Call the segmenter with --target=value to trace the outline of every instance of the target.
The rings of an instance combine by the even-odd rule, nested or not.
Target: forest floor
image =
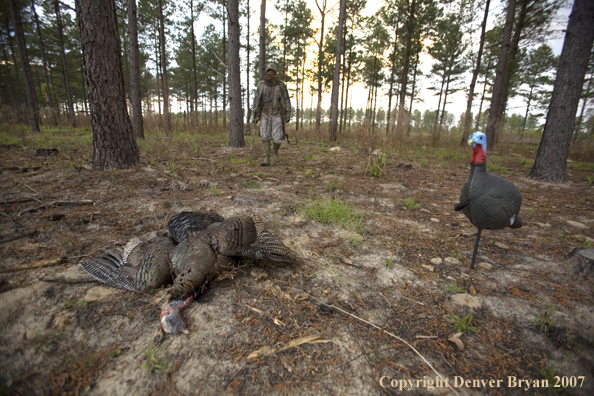
[[[260,167],[261,143],[241,149],[227,148],[225,135],[182,135],[172,140],[158,135],[139,142],[142,161],[133,169],[105,171],[91,170],[92,143],[90,130],[63,130],[37,136],[17,136],[0,147],[0,395],[182,395],[261,394],[312,395],[437,394],[441,395],[594,394],[594,268],[572,250],[591,247],[594,241],[594,165],[570,162],[566,184],[543,183],[527,178],[536,147],[531,152],[495,151],[489,155],[490,170],[514,182],[523,194],[522,229],[483,232],[475,271],[468,268],[477,231],[462,214],[453,210],[468,172],[469,147],[444,149],[420,146],[385,151],[382,156],[348,143],[335,150],[316,141],[281,146],[282,163]],[[78,263],[101,248],[125,244],[130,238],[166,228],[167,221],[179,211],[214,210],[222,215],[258,213],[279,237],[301,257],[295,265],[242,262],[235,276],[221,279],[183,313],[191,334],[179,336],[161,334],[158,317],[167,289],[148,294],[136,294],[103,286],[86,275]],[[346,202],[360,215],[360,223],[323,223],[310,218],[305,209],[331,202]],[[54,156],[37,156],[37,149],[58,148]],[[465,331],[453,341],[447,340],[461,329]],[[556,376],[565,388],[554,388]],[[448,387],[437,381],[438,375],[447,380]]]

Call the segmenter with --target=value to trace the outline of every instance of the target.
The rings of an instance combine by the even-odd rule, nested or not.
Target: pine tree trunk
[[[338,26],[337,36],[336,53],[335,65],[333,79],[331,102],[331,111],[330,134],[330,141],[337,141],[338,111],[339,87],[341,65],[343,32],[346,9],[346,0],[340,0],[340,6]]]
[[[316,0],[316,4],[321,15],[321,20],[320,39],[318,45],[318,59],[317,82],[317,96],[316,119],[316,125],[315,129],[316,133],[320,133],[321,123],[321,114],[322,110],[321,106],[322,96],[322,66],[324,62],[324,53],[323,49],[324,35],[326,8],[327,0],[323,0],[323,7],[319,7],[318,0]],[[322,134],[322,142],[323,140],[323,132]]]
[[[260,20],[259,37],[259,79],[263,80],[266,70],[266,49],[265,45],[266,33],[266,26],[265,28],[266,20],[266,0],[261,0]]]
[[[143,121],[141,95],[140,88],[140,72],[139,55],[138,32],[137,11],[136,0],[128,0],[128,33],[130,45],[130,98],[132,105],[132,122],[135,135],[144,139]]]
[[[404,129],[404,109],[406,93],[408,82],[408,77],[413,34],[414,30],[415,12],[415,0],[411,0],[407,24],[406,47],[403,61],[404,61],[402,69],[398,111],[397,126],[398,136],[402,136],[402,132]]]
[[[32,130],[34,132],[39,132],[39,110],[35,88],[28,57],[23,29],[20,17],[20,13],[15,0],[10,0],[10,8],[14,30],[17,41],[17,49],[24,77],[27,102]]]
[[[534,179],[556,182],[564,182],[566,166],[576,115],[583,84],[594,39],[594,3],[590,0],[575,0],[567,28],[562,52],[560,56],[558,69],[541,142],[537,154],[534,165],[530,172],[530,177]]]
[[[492,93],[491,104],[487,124],[486,132],[488,145],[487,144],[488,151],[493,148],[497,132],[502,126],[503,119],[501,118],[505,109],[501,110],[505,103],[504,90],[504,76],[506,72],[509,53],[511,45],[511,38],[514,20],[516,4],[516,0],[508,0],[508,5],[507,9],[506,20],[503,31],[502,40],[501,52],[496,70],[496,74]]]
[[[89,97],[94,150],[93,157],[93,167],[100,170],[128,168],[134,166],[140,158],[127,110],[124,88],[124,83],[121,60],[121,51],[119,38],[116,28],[116,14],[114,1],[76,0],[76,10],[81,32],[81,38]],[[96,39],[101,36],[101,40]]]
[[[54,4],[55,12],[57,20],[59,42],[61,50],[61,54],[63,67],[63,75],[67,98],[68,108],[68,118],[71,123],[72,127],[76,127],[76,123],[75,116],[73,100],[71,91],[65,49],[63,35],[63,28],[61,19],[61,15],[59,3],[59,0],[54,0]]]
[[[247,114],[246,123],[250,123],[251,116],[250,93],[250,78],[251,80],[250,71],[250,48],[251,50],[250,41],[250,19],[251,13],[250,4],[250,0],[247,0],[247,24],[246,47],[247,56],[246,71],[246,96],[247,98],[246,103],[247,109],[246,116]],[[254,131],[251,132],[254,133]]]
[[[241,99],[240,62],[240,36],[239,13],[239,0],[227,0],[228,14],[228,32],[229,36],[228,63],[229,92],[230,112],[230,124],[229,147],[245,147],[243,128],[242,105]]]
[[[50,83],[48,71],[48,65],[43,37],[41,31],[38,14],[37,14],[35,6],[35,1],[33,0],[31,2],[31,7],[34,17],[36,25],[36,29],[38,34],[42,56],[43,67],[44,71],[45,93],[46,97],[46,101],[50,114],[49,118],[52,125],[57,125],[57,120],[55,117],[55,113],[50,87]]]
[[[164,18],[162,0],[157,0],[159,13],[159,34],[160,52],[162,76],[163,112],[165,124],[165,129],[167,136],[171,136],[171,120],[169,98],[169,92],[167,70],[167,58],[166,54],[165,31]]]
[[[223,42],[222,40],[223,48],[222,54],[223,62],[223,90],[222,94],[223,106],[222,112],[223,114],[222,118],[223,124],[223,128],[226,128],[227,114],[227,74],[228,72],[227,67],[228,67],[226,58],[227,56],[227,38],[226,23],[227,25],[226,16],[226,10],[223,10]],[[228,2],[226,6],[229,6]]]
[[[490,0],[486,0],[483,21],[481,27],[481,33],[479,47],[476,61],[468,94],[467,105],[464,121],[464,127],[461,141],[461,145],[465,144],[470,134],[470,128],[472,119],[471,114],[473,100],[475,87],[480,69],[481,62],[484,45],[486,26],[490,4]]]

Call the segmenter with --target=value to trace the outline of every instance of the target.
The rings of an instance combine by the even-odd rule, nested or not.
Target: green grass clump
[[[493,172],[503,174],[507,174],[509,169],[504,166],[497,165],[495,164],[487,163],[487,169],[489,172]]]
[[[346,229],[360,233],[364,232],[363,213],[355,209],[352,203],[346,202],[339,198],[329,200],[325,199],[316,200],[308,207],[303,209],[303,212],[315,220],[323,222],[325,224],[338,224]]]
[[[546,333],[550,327],[554,325],[556,316],[556,310],[554,304],[542,308],[541,311],[535,319],[535,325],[544,333]]]
[[[452,318],[453,323],[452,327],[454,327],[458,332],[465,333],[469,330],[474,332],[478,332],[478,328],[470,326],[471,323],[474,317],[470,314],[461,318],[455,315],[450,315],[451,320]]]
[[[420,202],[416,202],[416,201],[415,197],[408,197],[410,198],[406,198],[403,200],[399,200],[397,204],[400,206],[405,207],[409,210],[413,210],[418,209],[422,207],[422,205]]]
[[[456,284],[455,280],[452,280],[451,284],[447,286],[447,290],[453,293],[460,293],[464,291],[464,289],[456,285]]]
[[[173,365],[165,359],[160,359],[157,357],[158,353],[162,350],[165,344],[161,345],[160,347],[155,349],[152,341],[147,348],[143,350],[147,362],[142,363],[141,368],[152,372],[153,371],[163,374],[168,373],[172,370]]]
[[[257,183],[250,180],[243,180],[242,182],[242,186],[246,188],[260,188],[261,186]]]

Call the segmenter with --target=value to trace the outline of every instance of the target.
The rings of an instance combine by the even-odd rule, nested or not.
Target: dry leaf
[[[459,337],[464,334],[462,333],[457,333],[448,338],[448,341],[455,343],[460,351],[464,350],[465,347],[463,342],[462,342]]]
[[[265,346],[253,352],[248,355],[247,359],[254,358],[261,356],[266,356],[274,354],[293,347],[308,343],[326,343],[330,341],[326,340],[320,340],[321,335],[308,335],[290,341],[283,346],[276,347]]]
[[[470,286],[469,290],[471,294],[471,295],[475,296],[477,293],[473,286]]]

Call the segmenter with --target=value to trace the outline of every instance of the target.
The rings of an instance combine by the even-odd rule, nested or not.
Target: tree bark
[[[511,42],[511,38],[514,21],[516,4],[516,0],[508,0],[508,5],[507,9],[506,20],[503,31],[501,51],[496,71],[495,82],[494,80],[491,102],[487,124],[486,132],[488,145],[487,145],[489,152],[493,148],[497,132],[501,128],[503,120],[502,116],[505,110],[500,108],[504,106],[506,100],[504,96],[504,82]]]
[[[323,45],[325,22],[326,10],[327,4],[327,0],[322,0],[322,6],[321,8],[317,0],[315,0],[318,9],[321,15],[321,20],[320,39],[318,45],[318,56],[317,87],[317,97],[316,120],[316,124],[315,129],[316,133],[320,133],[321,121],[321,116],[322,108],[321,110],[322,92],[322,65],[324,62],[324,56]],[[322,142],[323,140],[323,133],[322,135]]]
[[[229,147],[245,147],[243,128],[242,105],[241,97],[240,64],[240,36],[239,13],[239,0],[227,0],[228,14],[228,32],[229,36],[228,55],[229,102],[230,106],[230,124]]]
[[[50,112],[50,116],[49,117],[53,125],[57,124],[50,87],[50,82],[48,72],[48,65],[43,37],[41,31],[39,19],[35,6],[35,1],[33,0],[31,2],[31,7],[35,20],[36,25],[36,29],[38,34],[42,56],[43,67],[44,71],[45,92],[46,98],[46,102]]]
[[[261,0],[260,22],[259,37],[259,80],[263,80],[266,70],[266,50],[265,46],[266,32],[266,0]]]
[[[27,102],[32,130],[34,132],[39,132],[39,110],[35,88],[30,66],[28,57],[23,29],[20,17],[20,13],[15,0],[10,0],[10,8],[14,30],[17,41],[17,49],[24,77]]]
[[[408,82],[408,77],[413,34],[414,30],[415,12],[415,0],[411,0],[407,25],[406,47],[403,62],[401,82],[398,111],[397,126],[398,136],[402,136],[404,119],[404,110],[406,93]]]
[[[171,136],[171,120],[169,98],[169,92],[167,70],[167,58],[166,54],[165,31],[164,18],[162,0],[158,0],[159,22],[159,32],[160,52],[162,75],[163,112],[165,124],[165,129],[167,136]]]
[[[59,42],[61,50],[61,55],[63,67],[63,75],[66,93],[67,97],[68,111],[68,118],[71,123],[72,127],[76,127],[76,122],[75,118],[74,105],[70,85],[66,56],[63,35],[63,28],[60,9],[59,0],[55,0],[54,5],[58,28],[58,34]]]
[[[340,79],[341,61],[343,44],[342,46],[344,24],[346,11],[346,0],[340,0],[340,8],[337,35],[336,52],[336,56],[333,80],[331,102],[331,112],[330,141],[337,141],[338,111],[338,106]]]
[[[135,135],[144,139],[143,122],[142,107],[140,87],[140,70],[139,55],[138,32],[137,9],[136,0],[128,0],[128,31],[130,47],[130,98],[132,105],[132,124]]]
[[[490,0],[486,0],[483,21],[481,27],[481,33],[479,46],[475,68],[473,72],[471,83],[469,88],[466,111],[464,121],[464,127],[461,141],[461,145],[465,144],[470,133],[470,128],[472,119],[471,114],[472,105],[474,97],[474,92],[480,69],[485,38],[486,24],[487,22],[490,4]]]
[[[250,4],[250,0],[247,0],[247,24],[246,47],[247,56],[246,65],[246,95],[247,99],[246,102],[247,110],[246,115],[247,115],[246,119],[246,123],[250,124],[251,115],[250,92],[250,78],[251,80],[250,71],[250,52],[251,48],[250,43],[250,19],[251,13]]]
[[[559,64],[542,138],[538,150],[534,165],[529,176],[534,179],[555,182],[564,182],[566,166],[573,131],[575,124],[575,119],[583,84],[594,39],[594,3],[590,0],[575,0],[569,20],[563,47],[559,60]]]
[[[76,11],[80,28],[90,107],[94,151],[93,156],[93,167],[100,170],[129,168],[139,161],[139,153],[128,114],[126,104],[119,37],[117,31],[115,4],[113,0],[98,1],[92,0],[76,0]]]

